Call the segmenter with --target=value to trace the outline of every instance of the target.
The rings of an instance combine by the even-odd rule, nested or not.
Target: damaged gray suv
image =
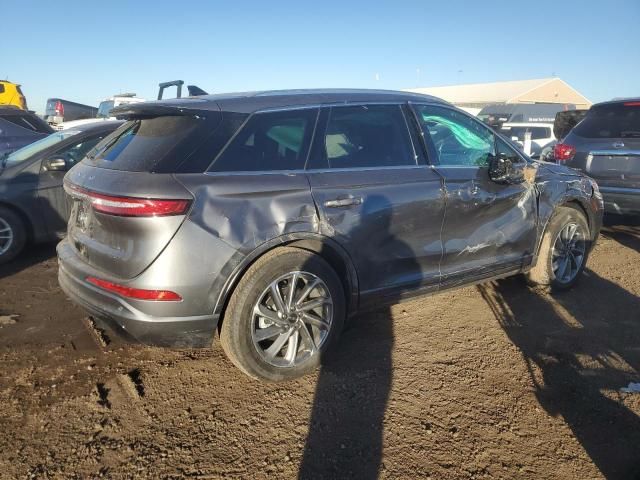
[[[184,347],[210,346],[217,329],[225,351],[236,366],[254,378],[273,381],[296,378],[318,367],[322,356],[336,341],[347,317],[370,306],[523,272],[533,282],[561,290],[572,286],[580,276],[601,225],[603,202],[596,183],[582,174],[559,165],[531,161],[481,122],[437,98],[400,92],[355,90],[304,90],[206,96],[128,105],[113,112],[129,121],[104,140],[65,176],[65,189],[74,201],[66,239],[58,245],[60,283],[65,292],[97,320],[143,343]]]

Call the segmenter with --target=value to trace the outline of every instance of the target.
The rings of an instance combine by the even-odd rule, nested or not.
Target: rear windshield
[[[595,106],[591,108],[584,119],[574,127],[573,132],[581,137],[590,138],[640,138],[640,102],[619,103],[621,104]]]
[[[543,127],[537,127],[515,126],[510,127],[508,126],[502,126],[501,133],[511,139],[516,139],[520,141],[524,141],[526,132],[531,132],[531,139],[534,140],[542,139],[546,139],[551,137],[551,128]]]
[[[1,117],[2,119],[12,123],[28,130],[40,133],[51,133],[51,128],[42,120],[34,115],[19,114],[11,115],[4,115]]]
[[[111,135],[107,137],[88,153],[83,162],[102,168],[140,172],[177,172],[179,166],[189,158],[215,129],[219,122],[219,117],[212,115],[210,119],[194,115],[176,115],[136,119],[128,121]]]

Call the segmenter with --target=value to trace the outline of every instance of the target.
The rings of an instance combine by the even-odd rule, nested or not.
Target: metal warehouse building
[[[490,104],[502,103],[517,104],[550,103],[573,104],[579,109],[588,109],[592,103],[575,89],[559,78],[549,78],[528,80],[458,85],[407,89],[407,91],[431,95],[444,99],[457,106],[470,110],[480,109]]]

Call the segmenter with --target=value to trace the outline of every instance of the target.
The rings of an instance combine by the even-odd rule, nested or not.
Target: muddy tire
[[[527,280],[530,284],[545,286],[554,291],[570,289],[579,279],[585,267],[591,246],[591,234],[587,220],[583,212],[579,208],[567,205],[558,207],[549,222],[543,236],[536,264],[526,275]]]
[[[229,359],[246,374],[255,379],[272,382],[295,379],[315,370],[336,342],[342,330],[345,314],[345,298],[342,284],[336,273],[326,261],[316,254],[298,248],[284,247],[269,252],[255,262],[243,276],[234,291],[225,311],[220,333],[221,344]]]
[[[5,207],[0,206],[0,264],[7,263],[17,256],[22,250],[26,242],[26,233],[24,225],[20,217],[10,210]]]

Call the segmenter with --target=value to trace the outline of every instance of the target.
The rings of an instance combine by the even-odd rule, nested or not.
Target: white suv
[[[538,157],[545,146],[550,143],[556,140],[553,131],[553,123],[504,123],[500,129],[500,133],[522,147],[526,154],[532,157]],[[531,135],[531,144],[528,152],[525,144],[525,136],[529,131]]]

